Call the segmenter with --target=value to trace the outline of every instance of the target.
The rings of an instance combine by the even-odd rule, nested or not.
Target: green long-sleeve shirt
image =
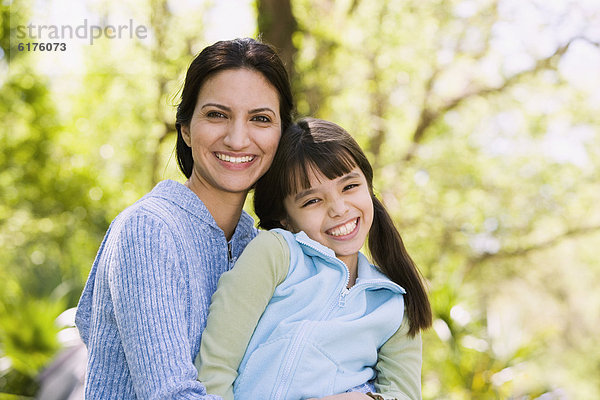
[[[289,247],[284,238],[275,232],[262,232],[248,245],[232,270],[222,275],[216,292],[213,297],[206,328],[202,336],[200,352],[195,364],[199,369],[199,380],[205,384],[208,393],[220,395],[225,399],[233,399],[233,383],[237,376],[237,371],[258,321],[270,300],[276,288],[286,277],[290,267]],[[375,384],[377,391],[386,398],[409,399],[421,399],[421,379],[422,347],[421,336],[409,337],[407,334],[409,327],[405,317],[399,329],[378,351],[378,360],[375,366],[377,373]]]

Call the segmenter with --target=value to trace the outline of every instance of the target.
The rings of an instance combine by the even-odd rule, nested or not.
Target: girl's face
[[[310,188],[287,196],[283,202],[288,217],[281,224],[293,232],[304,231],[310,238],[333,250],[338,258],[350,268],[354,268],[357,264],[357,254],[364,244],[373,221],[373,205],[366,178],[359,168],[355,167],[351,172],[334,179],[329,179],[320,173],[309,172]]]
[[[266,172],[272,161],[281,135],[281,119],[279,113],[279,99],[277,90],[269,83],[261,73],[247,69],[234,69],[219,72],[207,80],[200,89],[195,109],[189,126],[182,126],[182,136],[192,151],[194,165],[190,181],[192,185],[219,192],[246,194],[250,187]]]

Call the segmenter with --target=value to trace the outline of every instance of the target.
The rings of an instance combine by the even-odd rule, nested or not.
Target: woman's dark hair
[[[192,62],[188,68],[181,96],[181,101],[177,107],[176,120],[177,137],[176,150],[178,164],[180,169],[187,178],[191,176],[193,164],[192,152],[183,139],[181,128],[190,124],[196,104],[198,95],[204,83],[212,76],[220,71],[244,68],[256,71],[262,74],[269,83],[279,92],[279,110],[281,121],[282,134],[291,123],[293,108],[293,99],[288,76],[284,65],[274,48],[269,45],[250,38],[244,38],[225,41],[220,41],[203,49]]]
[[[409,335],[414,336],[420,331],[431,326],[432,320],[431,308],[422,278],[414,262],[408,254],[399,233],[386,209],[373,193],[373,170],[366,156],[356,141],[341,127],[331,122],[310,118],[306,118],[290,126],[280,142],[271,167],[255,186],[254,201],[255,211],[260,220],[259,226],[265,229],[283,228],[281,223],[287,216],[284,206],[284,199],[289,195],[310,188],[309,171],[318,171],[329,179],[334,179],[348,173],[356,167],[360,168],[366,179],[373,203],[374,209],[373,223],[369,232],[368,245],[373,261],[388,277],[406,290],[405,300],[407,316],[410,324]]]

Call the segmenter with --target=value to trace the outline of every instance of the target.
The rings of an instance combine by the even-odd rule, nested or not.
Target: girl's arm
[[[218,283],[217,290],[213,296],[206,327],[202,335],[200,351],[195,363],[199,371],[198,378],[206,387],[208,393],[220,395],[226,400],[233,399],[233,383],[237,376],[237,371],[258,321],[270,300],[276,287],[285,279],[289,270],[289,247],[282,236],[272,232],[261,232],[245,249],[232,270],[222,275]]]
[[[375,386],[378,392],[384,399],[413,400],[421,400],[421,394],[422,339],[420,333],[413,337],[409,337],[407,334],[409,327],[406,315],[400,327],[396,332],[380,349],[378,355],[378,361],[376,365],[377,377],[376,376]]]

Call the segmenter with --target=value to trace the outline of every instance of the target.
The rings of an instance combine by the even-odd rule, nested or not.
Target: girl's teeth
[[[354,220],[349,222],[339,227],[337,227],[329,231],[329,233],[333,236],[341,236],[346,235],[353,231],[356,227],[357,223],[357,219]]]
[[[234,163],[242,163],[249,162],[253,160],[254,156],[235,157],[231,157],[228,155],[217,153],[216,154],[217,158],[218,158],[223,161]]]

